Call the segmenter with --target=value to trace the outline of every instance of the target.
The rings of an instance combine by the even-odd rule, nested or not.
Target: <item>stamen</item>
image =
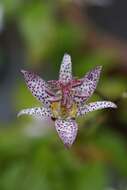
[[[76,118],[77,113],[78,109],[76,104],[74,104],[70,107],[72,108],[67,109],[67,107],[66,106],[62,106],[60,102],[52,102],[51,106],[51,110],[53,115],[53,119],[58,118],[59,118],[59,117],[64,119],[69,117],[74,119],[75,118]]]
[[[73,104],[69,112],[69,116],[74,119],[76,117],[78,109],[76,104]]]
[[[51,106],[51,110],[54,117],[54,118],[58,118],[60,115],[60,102],[52,102]]]

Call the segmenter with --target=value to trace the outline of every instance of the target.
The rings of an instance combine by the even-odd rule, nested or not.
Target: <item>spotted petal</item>
[[[71,59],[70,55],[66,54],[65,54],[62,61],[60,69],[59,77],[59,81],[64,84],[66,84],[72,80],[72,66]]]
[[[99,80],[100,74],[102,67],[100,66],[98,66],[94,69],[93,69],[87,73],[83,79],[80,80],[82,80],[82,84],[76,88],[75,89],[75,101],[79,103],[83,103],[85,101],[90,97],[91,97],[91,96],[95,90],[98,82]]]
[[[109,108],[117,108],[116,104],[112,102],[108,101],[99,101],[91,103],[90,103],[81,107],[79,107],[77,116],[81,116],[87,114],[89,112],[102,109]]]
[[[47,83],[37,75],[31,72],[26,71],[22,70],[21,72],[23,73],[26,83],[28,87],[34,96],[43,103],[45,107],[49,107],[50,103],[49,98],[56,95],[52,94],[54,93],[50,91]]]
[[[75,120],[68,119],[68,120],[57,119],[55,123],[56,130],[60,138],[63,142],[65,146],[70,147],[71,147],[71,146],[75,140],[76,139],[78,127],[76,122],[75,121]]]
[[[41,107],[36,107],[34,108],[30,108],[22,110],[18,113],[18,117],[22,115],[29,115],[34,116],[38,118],[52,117],[52,115],[50,109]]]

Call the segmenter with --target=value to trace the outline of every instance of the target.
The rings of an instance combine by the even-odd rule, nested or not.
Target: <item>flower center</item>
[[[52,112],[53,112],[55,116],[62,115],[62,117],[65,116],[67,117],[68,115],[71,116],[71,114],[74,115],[75,115],[74,112],[77,112],[77,109],[75,104],[74,101],[75,92],[74,88],[79,86],[81,85],[83,81],[82,81],[78,79],[75,78],[73,79],[67,83],[65,84],[62,82],[58,80],[54,81],[55,80],[49,81],[49,83],[51,86],[56,92],[56,97],[49,100],[52,102]],[[75,109],[76,111],[74,111]],[[73,112],[73,114],[71,113]]]
[[[77,106],[74,102],[71,107],[71,108],[68,109],[67,107],[62,105],[61,102],[52,102],[51,106],[51,110],[54,117],[55,118],[64,118],[62,119],[69,118],[75,118],[77,114]]]

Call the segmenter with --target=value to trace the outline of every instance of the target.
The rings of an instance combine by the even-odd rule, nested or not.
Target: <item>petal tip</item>
[[[113,108],[118,108],[118,106],[113,102],[108,102],[110,103],[110,107]]]
[[[21,117],[19,116],[24,115],[24,110],[21,110],[17,115],[17,117]]]
[[[64,55],[65,56],[70,56],[70,54],[65,52]]]
[[[70,53],[69,55],[66,51],[64,54],[64,56],[70,56]]]
[[[66,149],[70,149],[72,145],[73,144],[65,143],[64,145]]]
[[[118,107],[114,102],[112,106],[114,108],[118,108]]]
[[[26,72],[26,71],[22,69],[20,72],[23,74],[27,73]]]
[[[98,66],[95,68],[101,71],[103,66],[99,65],[101,66]]]
[[[20,117],[21,116],[21,112],[20,111],[17,115],[17,117]]]
[[[67,53],[65,53],[63,57],[63,62],[70,62],[71,64],[71,56]]]

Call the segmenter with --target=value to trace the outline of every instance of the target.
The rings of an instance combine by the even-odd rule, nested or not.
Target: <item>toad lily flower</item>
[[[49,117],[55,121],[55,127],[58,134],[60,138],[63,142],[65,146],[70,147],[76,139],[78,127],[76,121],[75,122],[76,117],[85,115],[89,112],[105,108],[116,108],[116,106],[113,102],[107,101],[99,101],[91,103],[86,104],[86,102],[91,96],[95,90],[98,82],[101,70],[101,66],[97,66],[97,67],[90,71],[81,79],[77,79],[72,76],[72,72],[71,57],[67,54],[65,54],[62,61],[60,69],[59,78],[58,80],[54,80],[46,82],[37,75],[31,72],[26,71],[22,70],[26,83],[29,89],[36,98],[41,102],[43,106],[41,107],[30,108],[22,110],[19,112],[18,116],[25,114],[31,115],[36,117],[41,118]]]

